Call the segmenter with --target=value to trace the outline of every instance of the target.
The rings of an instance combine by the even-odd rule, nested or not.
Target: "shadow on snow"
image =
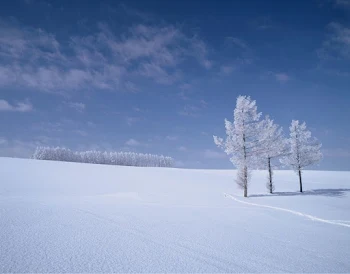
[[[284,196],[321,196],[336,197],[340,197],[345,196],[346,192],[350,192],[350,189],[315,189],[311,190],[307,190],[301,193],[302,192],[275,192],[272,194],[257,194],[249,195],[249,197],[265,197]]]

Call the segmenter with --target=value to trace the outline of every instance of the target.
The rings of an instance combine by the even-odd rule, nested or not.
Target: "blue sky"
[[[231,119],[237,95],[249,95],[257,101],[259,111],[268,114],[287,131],[292,118],[305,121],[312,132],[323,144],[324,159],[316,169],[350,170],[350,0],[270,1],[124,1],[77,1],[15,0],[0,2],[0,136],[0,156],[29,157],[37,145],[63,146],[79,150],[97,149],[102,150],[124,150],[162,154],[174,157],[178,166],[193,168],[232,168],[229,158],[214,146],[212,135],[224,136],[224,118]]]

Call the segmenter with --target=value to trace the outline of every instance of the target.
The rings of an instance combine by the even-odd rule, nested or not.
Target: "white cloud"
[[[223,159],[227,157],[227,155],[225,153],[212,150],[208,149],[207,148],[204,152],[204,157],[208,159]]]
[[[340,24],[335,22],[331,22],[327,27],[328,31],[328,38],[323,43],[322,48],[319,49],[318,52],[320,59],[344,59],[342,58],[350,59],[350,29]]]
[[[178,81],[182,76],[182,63],[189,59],[195,59],[198,64],[206,69],[211,68],[211,62],[208,58],[208,52],[206,44],[196,36],[188,36],[179,28],[172,25],[164,25],[159,27],[142,24],[135,25],[123,33],[117,35],[105,24],[98,24],[99,31],[86,36],[80,36],[70,37],[69,41],[58,41],[54,34],[49,33],[42,29],[24,27],[14,20],[0,20],[0,56],[3,61],[0,67],[0,86],[18,86],[46,92],[63,93],[80,89],[123,90],[135,92],[139,89],[133,81],[140,76],[155,81],[156,83],[169,85]]]
[[[84,112],[85,108],[86,110],[86,105],[84,103],[80,102],[66,102],[66,103],[70,108],[74,109],[78,112],[82,112],[80,113]]]
[[[4,111],[21,112],[29,112],[33,110],[33,108],[32,104],[28,101],[20,102],[18,102],[14,105],[13,105],[9,103],[5,100],[0,100],[0,111]]]
[[[131,138],[132,139],[127,140],[125,144],[125,145],[130,146],[138,146],[142,144],[136,140]]]
[[[276,80],[282,83],[286,82],[290,80],[290,77],[285,73],[276,73],[275,76]]]

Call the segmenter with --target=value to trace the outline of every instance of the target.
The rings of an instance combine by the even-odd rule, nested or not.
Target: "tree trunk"
[[[271,163],[271,159],[269,158],[268,157],[268,162],[269,178],[269,189],[271,195],[273,192],[272,177]]]
[[[246,138],[244,133],[243,135],[243,144],[244,160],[244,191],[244,197],[247,197],[248,179],[248,173],[247,160],[246,143]],[[244,123],[243,121],[243,125],[244,127]]]
[[[247,197],[248,179],[248,171],[246,165],[244,168],[244,197]]]
[[[301,169],[299,168],[298,172],[299,176],[300,190],[300,192],[303,192],[302,184]]]

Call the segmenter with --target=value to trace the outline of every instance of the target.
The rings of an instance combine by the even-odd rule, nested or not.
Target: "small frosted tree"
[[[311,138],[311,131],[307,130],[305,122],[300,124],[298,120],[293,120],[290,127],[290,138],[288,139],[290,147],[290,152],[286,157],[282,158],[281,162],[293,168],[293,170],[299,175],[300,192],[303,192],[302,181],[302,170],[306,167],[318,163],[322,158],[322,154],[320,150],[321,145],[316,138]]]
[[[244,191],[244,197],[247,197],[248,193],[249,175],[250,175],[249,170],[257,164],[257,154],[259,150],[259,121],[261,114],[257,112],[256,102],[251,100],[250,96],[239,96],[236,103],[236,107],[234,111],[234,119],[233,123],[225,119],[226,136],[227,134],[226,141],[216,136],[213,136],[216,145],[224,150],[227,155],[231,156],[230,160],[238,169],[236,182]]]
[[[275,122],[268,117],[270,116],[266,116],[264,120],[260,124],[260,129],[259,131],[260,135],[261,153],[260,153],[262,160],[262,164],[268,171],[268,181],[266,185],[268,191],[272,194],[275,188],[273,181],[273,160],[274,160],[287,154],[287,140],[283,136],[283,132],[281,127],[274,123]]]
[[[136,166],[168,167],[172,167],[174,163],[172,158],[159,155],[144,154],[128,152],[115,152],[87,151],[79,152],[64,148],[56,147],[37,147],[32,157],[33,159],[44,160],[53,160],[57,161],[78,162],[87,163],[102,164],[113,165]]]

